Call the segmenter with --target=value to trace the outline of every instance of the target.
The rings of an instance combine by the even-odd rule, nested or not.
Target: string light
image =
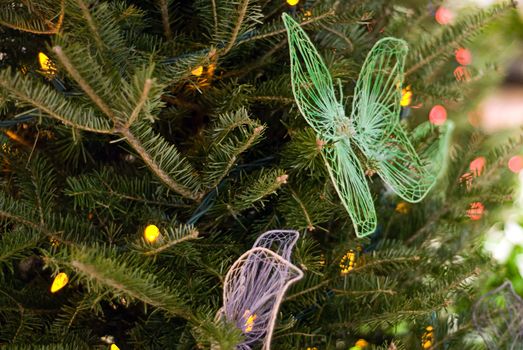
[[[302,20],[304,21],[310,19],[312,16],[312,11],[310,10],[304,10],[303,15],[303,16]]]
[[[192,70],[191,72],[193,75],[198,77],[202,75],[203,73],[204,67],[200,65],[200,66],[197,67]]]
[[[446,108],[440,105],[435,105],[431,110],[429,114],[429,121],[434,125],[435,125],[439,126],[444,124],[447,118],[447,113]]]
[[[396,206],[395,211],[401,214],[406,214],[409,212],[410,208],[410,204],[404,201],[400,201]]]
[[[32,148],[32,145],[26,140],[13,131],[9,130],[3,130],[4,134],[10,139],[23,145],[29,148]]]
[[[52,284],[50,289],[51,293],[56,293],[68,284],[69,280],[68,275],[62,272],[55,276]]]
[[[341,272],[342,276],[347,274],[351,271],[357,266],[356,259],[356,253],[355,251],[351,249],[343,256],[341,260],[339,265]]]
[[[355,344],[355,346],[361,348],[361,349],[365,348],[369,346],[369,343],[364,339],[359,339]]]
[[[56,68],[54,64],[47,55],[42,52],[38,52],[38,59],[40,67],[44,72],[50,75],[55,75],[56,73]]]
[[[144,236],[145,240],[151,243],[153,243],[157,240],[160,235],[160,231],[158,227],[156,225],[150,224],[152,225],[148,225],[144,230]]]
[[[326,264],[326,258],[324,254],[323,253],[320,255],[319,264],[320,266],[324,267]]]
[[[434,329],[432,326],[428,326],[425,328],[425,332],[422,336],[421,340],[421,344],[423,349],[427,349],[431,348],[434,342]]]
[[[51,244],[52,247],[56,247],[59,246],[60,243],[59,240],[53,237],[50,237],[49,240]]]
[[[244,332],[247,333],[251,332],[252,331],[254,326],[254,322],[257,318],[257,316],[256,314],[252,314],[250,310],[247,309],[242,317],[246,320],[244,326]]]
[[[481,219],[484,213],[484,205],[480,202],[474,202],[470,204],[470,208],[466,212],[468,217],[473,221],[477,221]]]
[[[486,160],[485,157],[477,157],[477,158],[470,162],[469,168],[473,175],[476,176],[476,177],[481,175],[484,169],[486,164]]]
[[[299,2],[299,0],[287,0],[287,4],[291,6],[296,6]]]
[[[28,73],[29,69],[27,65],[22,65],[19,69],[22,74],[25,75]]]
[[[454,15],[452,11],[444,7],[439,7],[436,12],[435,15],[435,19],[439,24],[444,25],[450,24],[453,20],[454,19]]]
[[[519,155],[517,155],[512,157],[511,157],[509,161],[508,162],[508,168],[514,173],[518,173],[522,171],[523,169],[523,157]]]
[[[463,66],[471,65],[472,61],[472,54],[469,49],[463,48],[459,48],[459,49],[455,51],[455,58],[458,63]]]
[[[410,105],[412,101],[413,91],[412,93],[411,87],[409,84],[408,86],[402,89],[402,96],[400,104],[402,107],[406,107]]]

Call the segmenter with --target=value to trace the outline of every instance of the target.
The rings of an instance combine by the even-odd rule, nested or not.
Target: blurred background
[[[455,72],[456,79],[469,79],[468,69],[480,69],[495,61],[500,74],[495,74],[485,80],[480,95],[461,111],[456,111],[455,120],[459,123],[470,123],[473,128],[478,128],[491,136],[490,142],[497,143],[514,136],[523,137],[523,5],[521,1],[517,6],[519,11],[489,28],[468,47],[456,51],[456,62],[469,63],[457,66]],[[517,149],[505,165],[514,174],[512,179],[519,187],[519,195],[513,198],[511,206],[499,208],[490,213],[487,208],[485,214],[494,217],[495,224],[486,232],[484,245],[486,250],[498,264],[497,272],[492,276],[489,284],[485,286],[485,291],[507,279],[511,280],[519,294],[523,296],[523,149]],[[450,23],[457,17],[468,12],[473,7],[481,7],[490,6],[498,1],[492,0],[455,0],[445,2],[435,10],[436,21],[443,25]],[[477,171],[491,177],[484,181],[497,181],[501,179],[488,172],[489,165],[479,157],[469,167],[471,172]],[[498,47],[493,52],[492,47]]]

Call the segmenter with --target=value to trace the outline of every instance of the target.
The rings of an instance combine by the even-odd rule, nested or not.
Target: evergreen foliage
[[[369,50],[382,36],[395,36],[409,42],[405,80],[427,106],[445,96],[459,106],[476,93],[477,84],[456,82],[443,74],[456,47],[474,40],[486,26],[510,12],[514,4],[507,2],[459,17],[454,24],[440,29],[427,12],[427,2],[337,0],[305,1],[290,7],[282,0],[27,1],[0,0],[0,29],[33,54],[34,61],[8,56],[0,71],[1,154],[0,211],[0,349],[103,349],[113,342],[121,349],[233,349],[244,338],[241,330],[214,317],[222,303],[223,280],[230,266],[265,230],[283,228],[300,230],[301,235],[291,259],[305,274],[285,295],[272,341],[272,349],[348,349],[361,337],[370,342],[369,349],[418,349],[427,324],[435,328],[433,349],[485,349],[472,325],[470,310],[492,261],[482,251],[480,235],[494,220],[495,210],[512,201],[514,190],[505,164],[523,145],[521,135],[490,148],[487,135],[462,123],[448,123],[438,131],[426,122],[423,109],[402,121],[417,152],[440,164],[432,170],[439,180],[423,201],[409,205],[387,189],[360,152],[355,152],[365,171],[378,216],[378,228],[369,238],[357,239],[350,218],[337,196],[322,158],[322,144],[302,117],[293,100],[286,34],[280,13],[290,13],[310,35],[334,80],[340,79],[348,116],[359,71]],[[489,166],[467,186],[463,178],[471,161],[481,154]],[[481,202],[492,214],[472,222],[465,213],[472,202]],[[66,272],[70,282],[56,294],[48,291],[55,274]],[[160,239],[150,243],[143,238],[143,230],[149,223],[160,227]],[[51,73],[36,64],[38,50],[49,56],[57,69]],[[340,273],[340,263],[349,252],[357,264],[347,273]],[[477,81],[492,70],[477,71]]]

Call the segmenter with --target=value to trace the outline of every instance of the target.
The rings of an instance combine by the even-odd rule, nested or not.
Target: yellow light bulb
[[[56,69],[53,63],[48,56],[43,53],[44,52],[39,52],[38,55],[38,59],[41,69],[45,72],[51,75],[53,75],[56,73]]]
[[[41,52],[38,53],[38,58],[41,69],[45,70],[46,71],[50,69],[50,60],[48,56]]]
[[[113,343],[112,345],[111,343],[110,350],[120,350],[120,349],[117,345]]]
[[[69,281],[68,277],[65,273],[61,272],[54,278],[50,291],[53,293],[55,293],[60,290],[67,285],[68,281]]]
[[[203,66],[199,66],[197,67],[191,71],[192,74],[196,76],[201,76],[203,74],[203,70],[204,70]]]
[[[148,242],[152,243],[156,241],[160,235],[160,231],[158,227],[155,225],[149,225],[145,228],[144,233],[144,237]]]
[[[299,2],[299,0],[287,0],[287,2],[290,6],[294,6],[298,4]]]
[[[255,314],[251,314],[251,312],[250,310],[246,310],[243,316],[244,320],[245,318],[246,320],[244,327],[246,327],[244,329],[245,333],[248,333],[252,331],[253,330],[254,322],[257,318],[257,315]]]
[[[362,339],[359,339],[355,344],[355,346],[362,348],[364,348],[368,346],[369,344],[366,340]]]
[[[403,89],[402,90],[402,95],[400,104],[402,107],[406,107],[410,105],[412,100],[413,93],[411,89],[411,87],[410,85]]]

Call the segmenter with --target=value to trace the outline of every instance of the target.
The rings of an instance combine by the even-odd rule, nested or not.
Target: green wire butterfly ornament
[[[365,178],[364,170],[351,145],[356,145],[357,149],[366,156],[369,167],[377,172],[384,181],[404,200],[410,202],[417,202],[422,200],[435,183],[435,176],[431,174],[414,149],[400,123],[399,117],[401,110],[400,104],[405,60],[408,50],[407,42],[394,38],[385,38],[378,41],[369,53],[362,68],[355,89],[351,115],[347,119],[341,99],[343,99],[340,85],[340,103],[336,98],[333,80],[323,60],[307,35],[297,22],[284,12],[283,19],[288,35],[291,65],[292,85],[294,96],[301,113],[322,140],[327,141],[328,145],[323,148],[323,153],[331,179],[340,198],[351,218],[358,237],[364,237],[374,232],[377,225],[377,218],[372,196]]]

